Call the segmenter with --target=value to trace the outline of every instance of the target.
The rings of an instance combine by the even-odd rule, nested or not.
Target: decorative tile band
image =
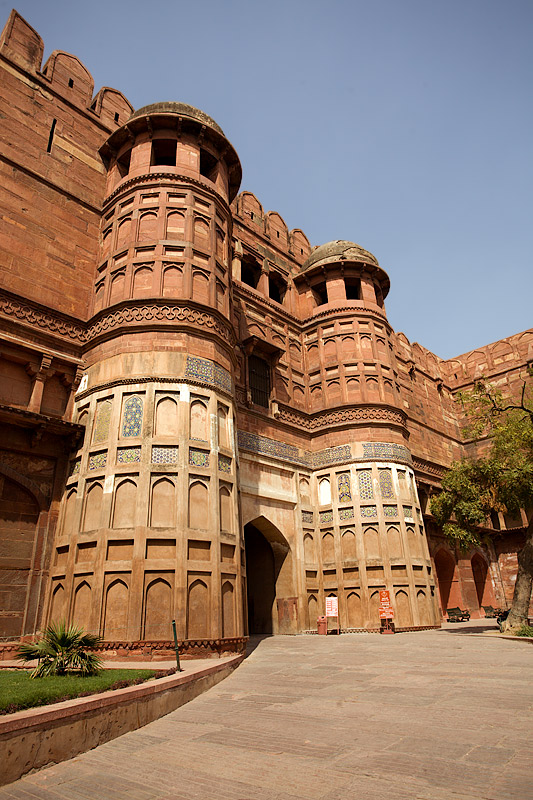
[[[369,518],[373,518],[377,517],[377,506],[362,506],[360,509],[360,513],[361,517]]]
[[[224,390],[231,394],[233,389],[231,376],[229,372],[220,366],[209,360],[190,356],[188,355],[186,364],[185,377],[192,378]]]
[[[136,447],[117,448],[117,463],[121,464],[125,464],[134,463],[140,462],[141,458],[141,447],[140,446]]]
[[[352,519],[354,516],[354,511],[353,507],[346,507],[339,509],[339,517],[341,520]]]
[[[79,458],[71,462],[70,467],[70,472],[69,477],[72,477],[78,474],[79,474],[81,465],[81,459]]]
[[[209,452],[193,448],[189,448],[189,465],[199,467],[209,467]]]
[[[222,454],[218,454],[218,470],[225,473],[231,473],[232,459]]]
[[[411,506],[405,506],[404,504],[403,508],[403,512],[405,520],[414,521],[413,516],[413,510]]]
[[[154,446],[152,449],[152,456],[151,458],[152,464],[174,464],[178,462],[178,456],[179,448],[176,446]]]
[[[298,465],[313,469],[323,467],[337,463],[350,460],[352,456],[350,446],[346,445],[330,448],[314,453],[302,450],[292,445],[255,434],[243,431],[238,431],[238,445],[240,449],[264,455],[273,456]]]
[[[302,522],[309,524],[313,524],[314,520],[314,516],[313,512],[304,510],[300,513],[302,513]]]
[[[331,510],[326,510],[328,511],[323,511],[319,512],[319,520],[320,524],[329,523],[333,521],[333,511]]]
[[[412,456],[408,449],[404,446],[393,443],[373,442],[369,443],[363,443],[363,453],[365,458],[392,459],[390,460],[399,459],[412,463]]]
[[[107,451],[97,453],[90,456],[88,460],[88,469],[89,471],[97,469],[100,469],[105,467],[107,463]]]
[[[385,517],[397,517],[398,515],[398,510],[396,505],[384,505],[383,508],[383,512]]]

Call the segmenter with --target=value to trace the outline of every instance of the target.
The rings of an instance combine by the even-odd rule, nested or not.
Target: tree
[[[28,662],[37,659],[39,663],[29,676],[33,678],[54,675],[63,675],[74,671],[83,676],[88,676],[96,674],[102,669],[103,663],[99,656],[91,652],[86,652],[87,649],[93,649],[101,643],[100,637],[83,631],[75,626],[67,626],[65,621],[49,624],[40,640],[34,643],[20,645],[16,658],[24,662]]]
[[[523,387],[520,399],[507,399],[497,390],[481,380],[475,384],[473,391],[460,396],[469,421],[467,433],[476,443],[476,448],[483,453],[454,463],[442,481],[442,492],[431,500],[431,510],[447,537],[458,543],[463,550],[480,544],[486,534],[487,520],[492,512],[502,511],[511,513],[533,508],[533,404],[526,394],[526,382]],[[533,583],[533,514],[527,527],[525,544],[518,554],[518,568],[512,604],[504,629],[511,629],[526,624]]]

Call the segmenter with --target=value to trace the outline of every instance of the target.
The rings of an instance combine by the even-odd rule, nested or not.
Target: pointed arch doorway
[[[244,527],[247,579],[247,612],[248,634],[271,634],[296,632],[297,624],[297,601],[293,596],[292,557],[291,549],[283,534],[265,517],[261,516],[248,523]]]

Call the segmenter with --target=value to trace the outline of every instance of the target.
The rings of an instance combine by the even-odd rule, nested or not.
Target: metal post
[[[174,639],[176,659],[177,665],[177,670],[178,672],[182,671],[181,666],[180,668],[179,649],[177,636],[176,625],[176,621],[172,619],[172,626]]]

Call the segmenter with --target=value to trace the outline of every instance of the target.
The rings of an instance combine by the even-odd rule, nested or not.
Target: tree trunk
[[[523,548],[518,554],[518,569],[511,609],[507,618],[503,624],[503,630],[508,630],[519,627],[525,624],[527,625],[529,606],[531,598],[533,581],[533,516],[526,531],[526,541]]]

